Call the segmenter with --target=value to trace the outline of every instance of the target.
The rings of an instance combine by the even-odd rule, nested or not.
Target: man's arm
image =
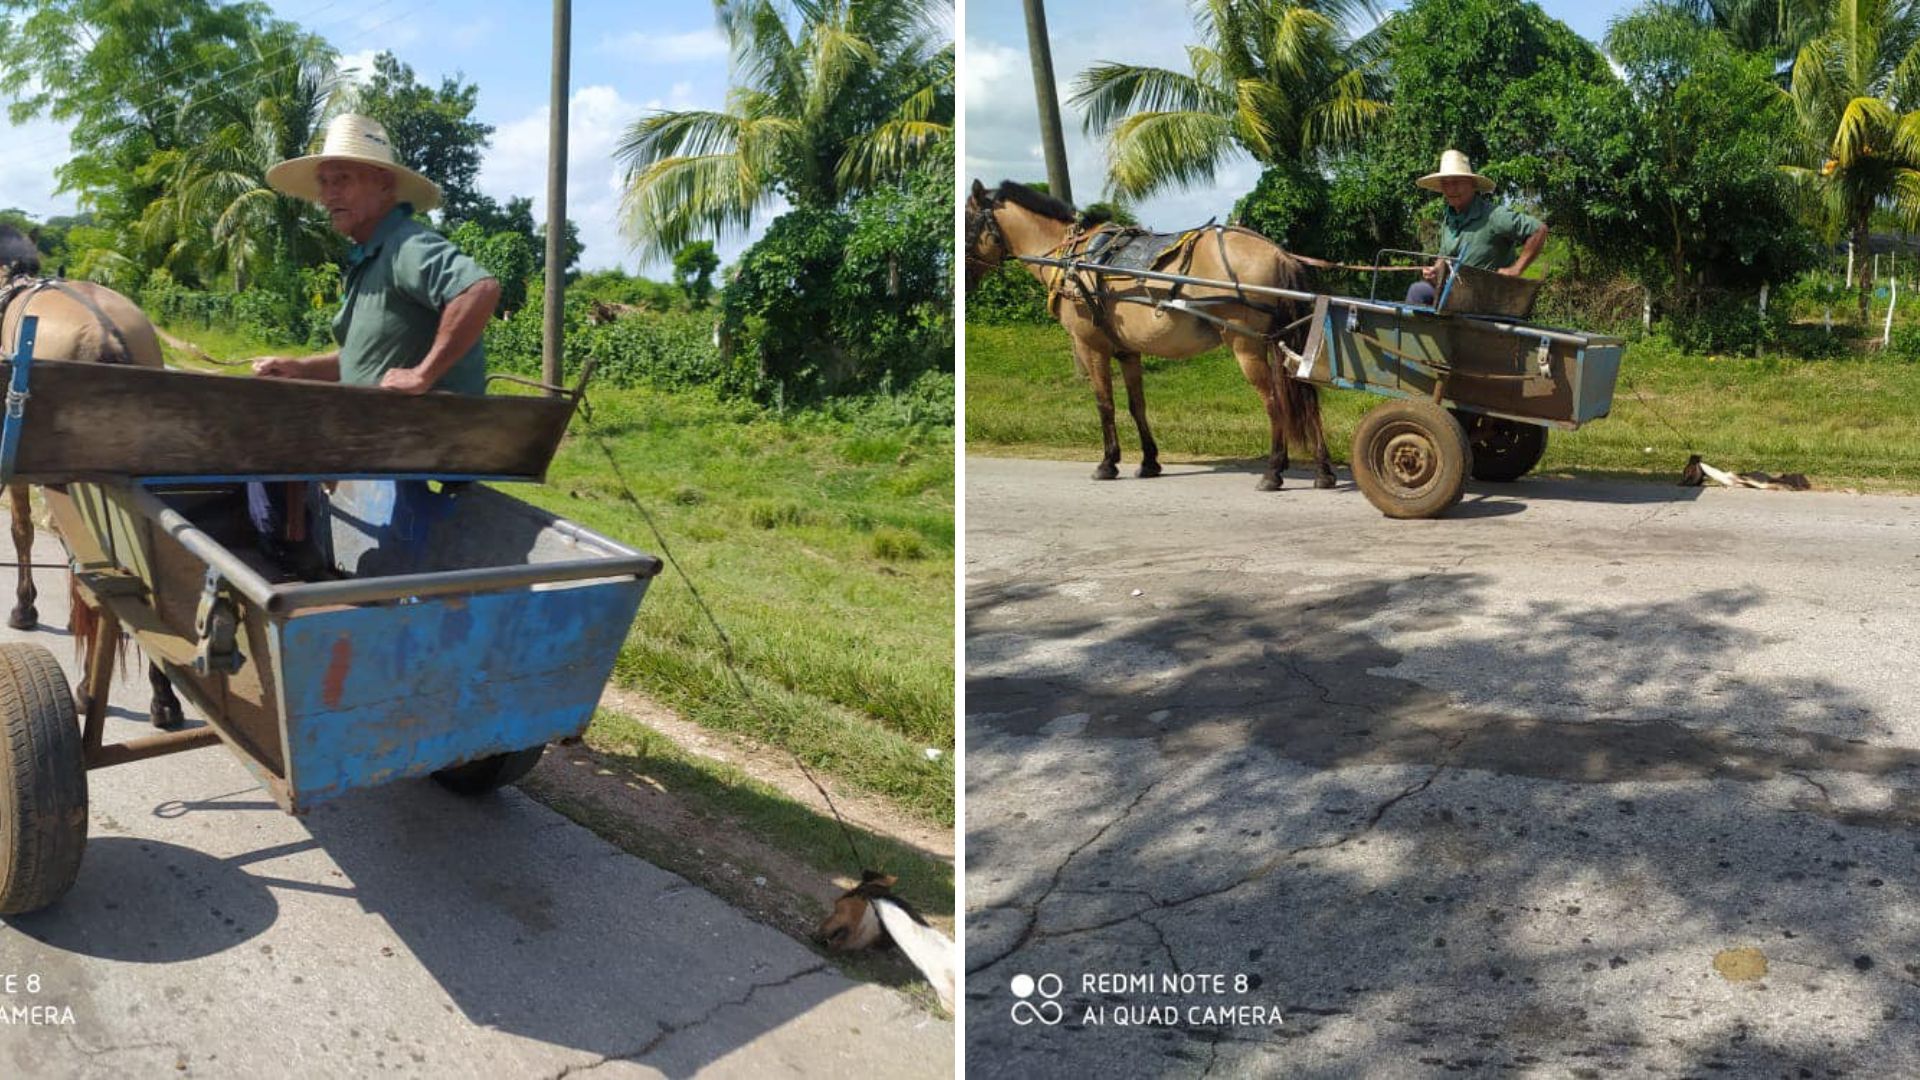
[[[301,358],[285,357],[264,357],[255,360],[252,365],[253,373],[259,377],[300,379],[338,382],[340,377],[339,352],[334,352]]]
[[[1526,240],[1514,263],[1500,270],[1500,274],[1508,276],[1520,276],[1535,259],[1544,246],[1549,230],[1545,223],[1541,223],[1537,229]]]
[[[380,387],[418,395],[427,392],[479,341],[496,308],[501,289],[497,280],[490,277],[476,282],[453,298],[442,311],[434,343],[424,359],[415,367],[389,370],[382,377]]]

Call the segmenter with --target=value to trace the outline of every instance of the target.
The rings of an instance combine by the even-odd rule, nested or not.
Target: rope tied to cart
[[[664,559],[683,583],[720,642],[724,666],[743,699],[754,705],[759,704],[739,669],[732,639],[711,609],[689,575],[674,555],[652,514],[636,496],[616,457],[592,419],[591,411],[586,405],[583,385],[580,413],[585,430],[607,461],[614,475],[620,497],[640,513]],[[828,791],[796,751],[788,747],[788,752],[803,775],[818,792],[828,807],[862,873],[874,872],[859,849],[853,833]]]

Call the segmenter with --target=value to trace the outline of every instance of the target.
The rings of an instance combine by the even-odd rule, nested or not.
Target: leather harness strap
[[[114,355],[103,351],[99,362],[129,364],[133,363],[132,350],[119,326],[91,299],[62,281],[50,278],[33,279],[23,277],[15,279],[0,290],[0,323],[4,323],[5,316],[17,294],[25,292],[25,304],[30,304],[34,296],[45,290],[51,289],[72,299],[92,314],[117,351]]]

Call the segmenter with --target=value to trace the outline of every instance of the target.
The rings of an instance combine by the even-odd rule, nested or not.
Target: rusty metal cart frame
[[[1023,262],[1079,273],[1187,288],[1185,296],[1166,289],[1110,294],[1112,300],[1200,318],[1227,332],[1271,340],[1286,363],[1284,374],[1319,385],[1360,390],[1394,399],[1368,411],[1354,432],[1351,460],[1356,483],[1372,504],[1392,518],[1437,517],[1460,500],[1468,476],[1490,481],[1515,480],[1529,472],[1544,454],[1548,429],[1574,430],[1609,413],[1624,342],[1619,338],[1524,323],[1540,282],[1494,274],[1428,253],[1382,251],[1450,264],[1433,306],[1327,294],[1041,256],[1016,256]],[[1271,333],[1221,317],[1208,307],[1244,305],[1248,297],[1281,299],[1309,305],[1309,314]],[[1296,353],[1278,339],[1303,324],[1309,327],[1306,347]]]

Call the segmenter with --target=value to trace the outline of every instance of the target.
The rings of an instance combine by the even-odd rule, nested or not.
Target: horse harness
[[[1142,228],[1103,224],[1088,231],[1072,225],[1065,239],[1047,255],[1075,265],[1053,267],[1048,283],[1049,313],[1058,319],[1058,302],[1069,295],[1088,310],[1096,326],[1119,344],[1105,307],[1106,303],[1140,303],[1157,309],[1179,300],[1185,283],[1173,283],[1164,297],[1117,293],[1106,285],[1108,277],[1125,277],[1130,270],[1145,270],[1186,275],[1198,245],[1210,232],[1217,246],[1220,262],[1233,289],[1233,297],[1204,297],[1187,303],[1231,302],[1277,319],[1289,314],[1278,305],[1248,297],[1227,253],[1226,238],[1230,232],[1243,232],[1264,240],[1257,232],[1241,227],[1210,223],[1178,233],[1155,233]]]
[[[0,326],[4,325],[5,319],[16,299],[22,299],[22,312],[35,296],[46,289],[59,292],[74,300],[92,314],[117,351],[113,355],[103,353],[99,362],[129,364],[133,363],[133,353],[120,327],[92,300],[60,280],[52,278],[36,278],[22,275],[0,286]]]

